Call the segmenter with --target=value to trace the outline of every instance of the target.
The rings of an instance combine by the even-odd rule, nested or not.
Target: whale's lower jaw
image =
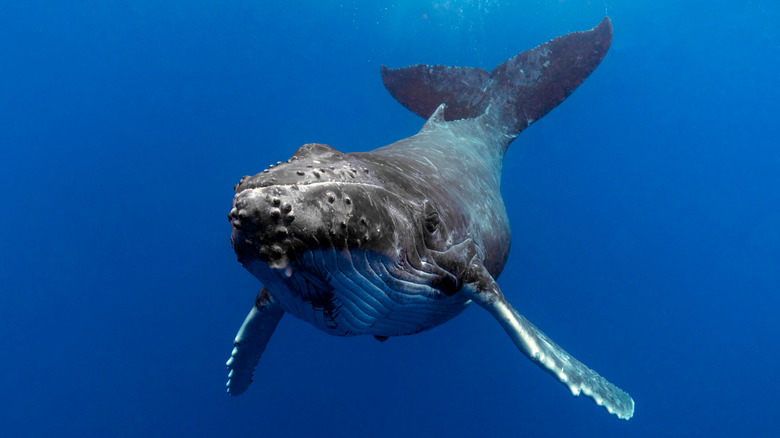
[[[360,249],[342,250],[331,248],[319,248],[306,250],[297,262],[281,267],[271,267],[258,259],[245,266],[270,289],[283,310],[309,323],[330,334],[342,336],[371,335],[381,337],[415,334],[441,324],[456,316],[466,308],[471,301],[458,294],[448,296],[430,285],[435,279],[435,274],[424,269],[429,265],[423,263],[422,270],[405,263],[391,263],[382,255],[372,251]]]

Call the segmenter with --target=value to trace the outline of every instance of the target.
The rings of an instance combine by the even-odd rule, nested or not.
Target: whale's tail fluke
[[[446,104],[444,116],[447,121],[481,116],[490,107],[500,125],[502,133],[513,138],[528,126],[549,112],[569,96],[597,67],[607,52],[612,38],[612,28],[610,19],[605,17],[599,25],[588,31],[571,33],[554,39],[535,48],[521,53],[503,63],[490,72],[477,68],[418,65],[397,69],[381,68],[383,83],[394,98],[411,111],[424,118],[429,118],[441,103]]]

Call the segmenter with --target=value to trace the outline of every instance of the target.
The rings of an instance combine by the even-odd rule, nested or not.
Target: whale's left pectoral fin
[[[238,395],[244,392],[252,381],[254,371],[277,325],[284,313],[279,304],[265,287],[259,293],[255,303],[238,332],[234,342],[234,348],[230,358],[226,364],[229,370],[227,386],[227,392],[231,395]]]
[[[634,410],[634,401],[628,394],[570,355],[524,317],[507,302],[500,289],[485,267],[481,263],[479,253],[470,240],[442,253],[436,258],[437,264],[451,272],[461,280],[461,293],[490,312],[502,326],[516,345],[527,357],[562,383],[576,396],[583,394],[593,399],[597,404],[605,407],[609,412],[627,420],[632,417]]]

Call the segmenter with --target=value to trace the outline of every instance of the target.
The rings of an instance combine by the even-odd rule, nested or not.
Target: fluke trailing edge
[[[507,301],[496,282],[507,260],[510,246],[510,227],[500,191],[502,160],[507,147],[520,132],[562,102],[597,67],[609,48],[612,32],[610,20],[606,17],[597,27],[585,32],[568,34],[513,57],[490,72],[481,69],[420,65],[397,69],[382,68],[382,78],[389,93],[410,110],[428,120],[418,134],[370,152],[345,154],[323,144],[305,144],[287,161],[237,183],[229,219],[233,228],[231,240],[239,261],[264,284],[236,338],[233,353],[227,364],[229,370],[228,393],[236,395],[245,391],[252,380],[253,372],[279,320],[287,312],[329,333],[342,336],[371,335],[380,340],[430,329],[458,315],[473,301],[492,314],[526,356],[565,385],[575,395],[584,394],[624,420],[633,415],[634,403],[630,396],[569,355],[520,314]]]

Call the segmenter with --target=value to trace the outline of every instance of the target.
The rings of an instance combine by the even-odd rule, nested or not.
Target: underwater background
[[[0,15],[0,376],[2,437],[137,437],[200,436],[439,437],[506,436],[535,437],[777,436],[780,350],[780,91],[780,5],[771,1],[304,1],[209,1],[27,0],[3,3]],[[261,285],[235,261],[227,218],[235,182],[291,155],[302,143],[321,142],[346,152],[368,150],[414,134],[424,122],[393,100],[381,84],[378,68],[424,63],[492,68],[516,54],[555,37],[595,26],[605,14],[613,18],[614,42],[602,64],[565,102],[520,135],[506,155],[502,187],[514,235],[511,257],[498,283],[514,306],[573,355],[634,396],[635,418],[622,422],[586,398],[578,398],[524,357],[489,314],[475,305],[450,322],[425,333],[380,343],[369,337],[332,337],[290,316],[281,320],[247,393],[234,399],[225,394],[226,366],[235,334]]]

